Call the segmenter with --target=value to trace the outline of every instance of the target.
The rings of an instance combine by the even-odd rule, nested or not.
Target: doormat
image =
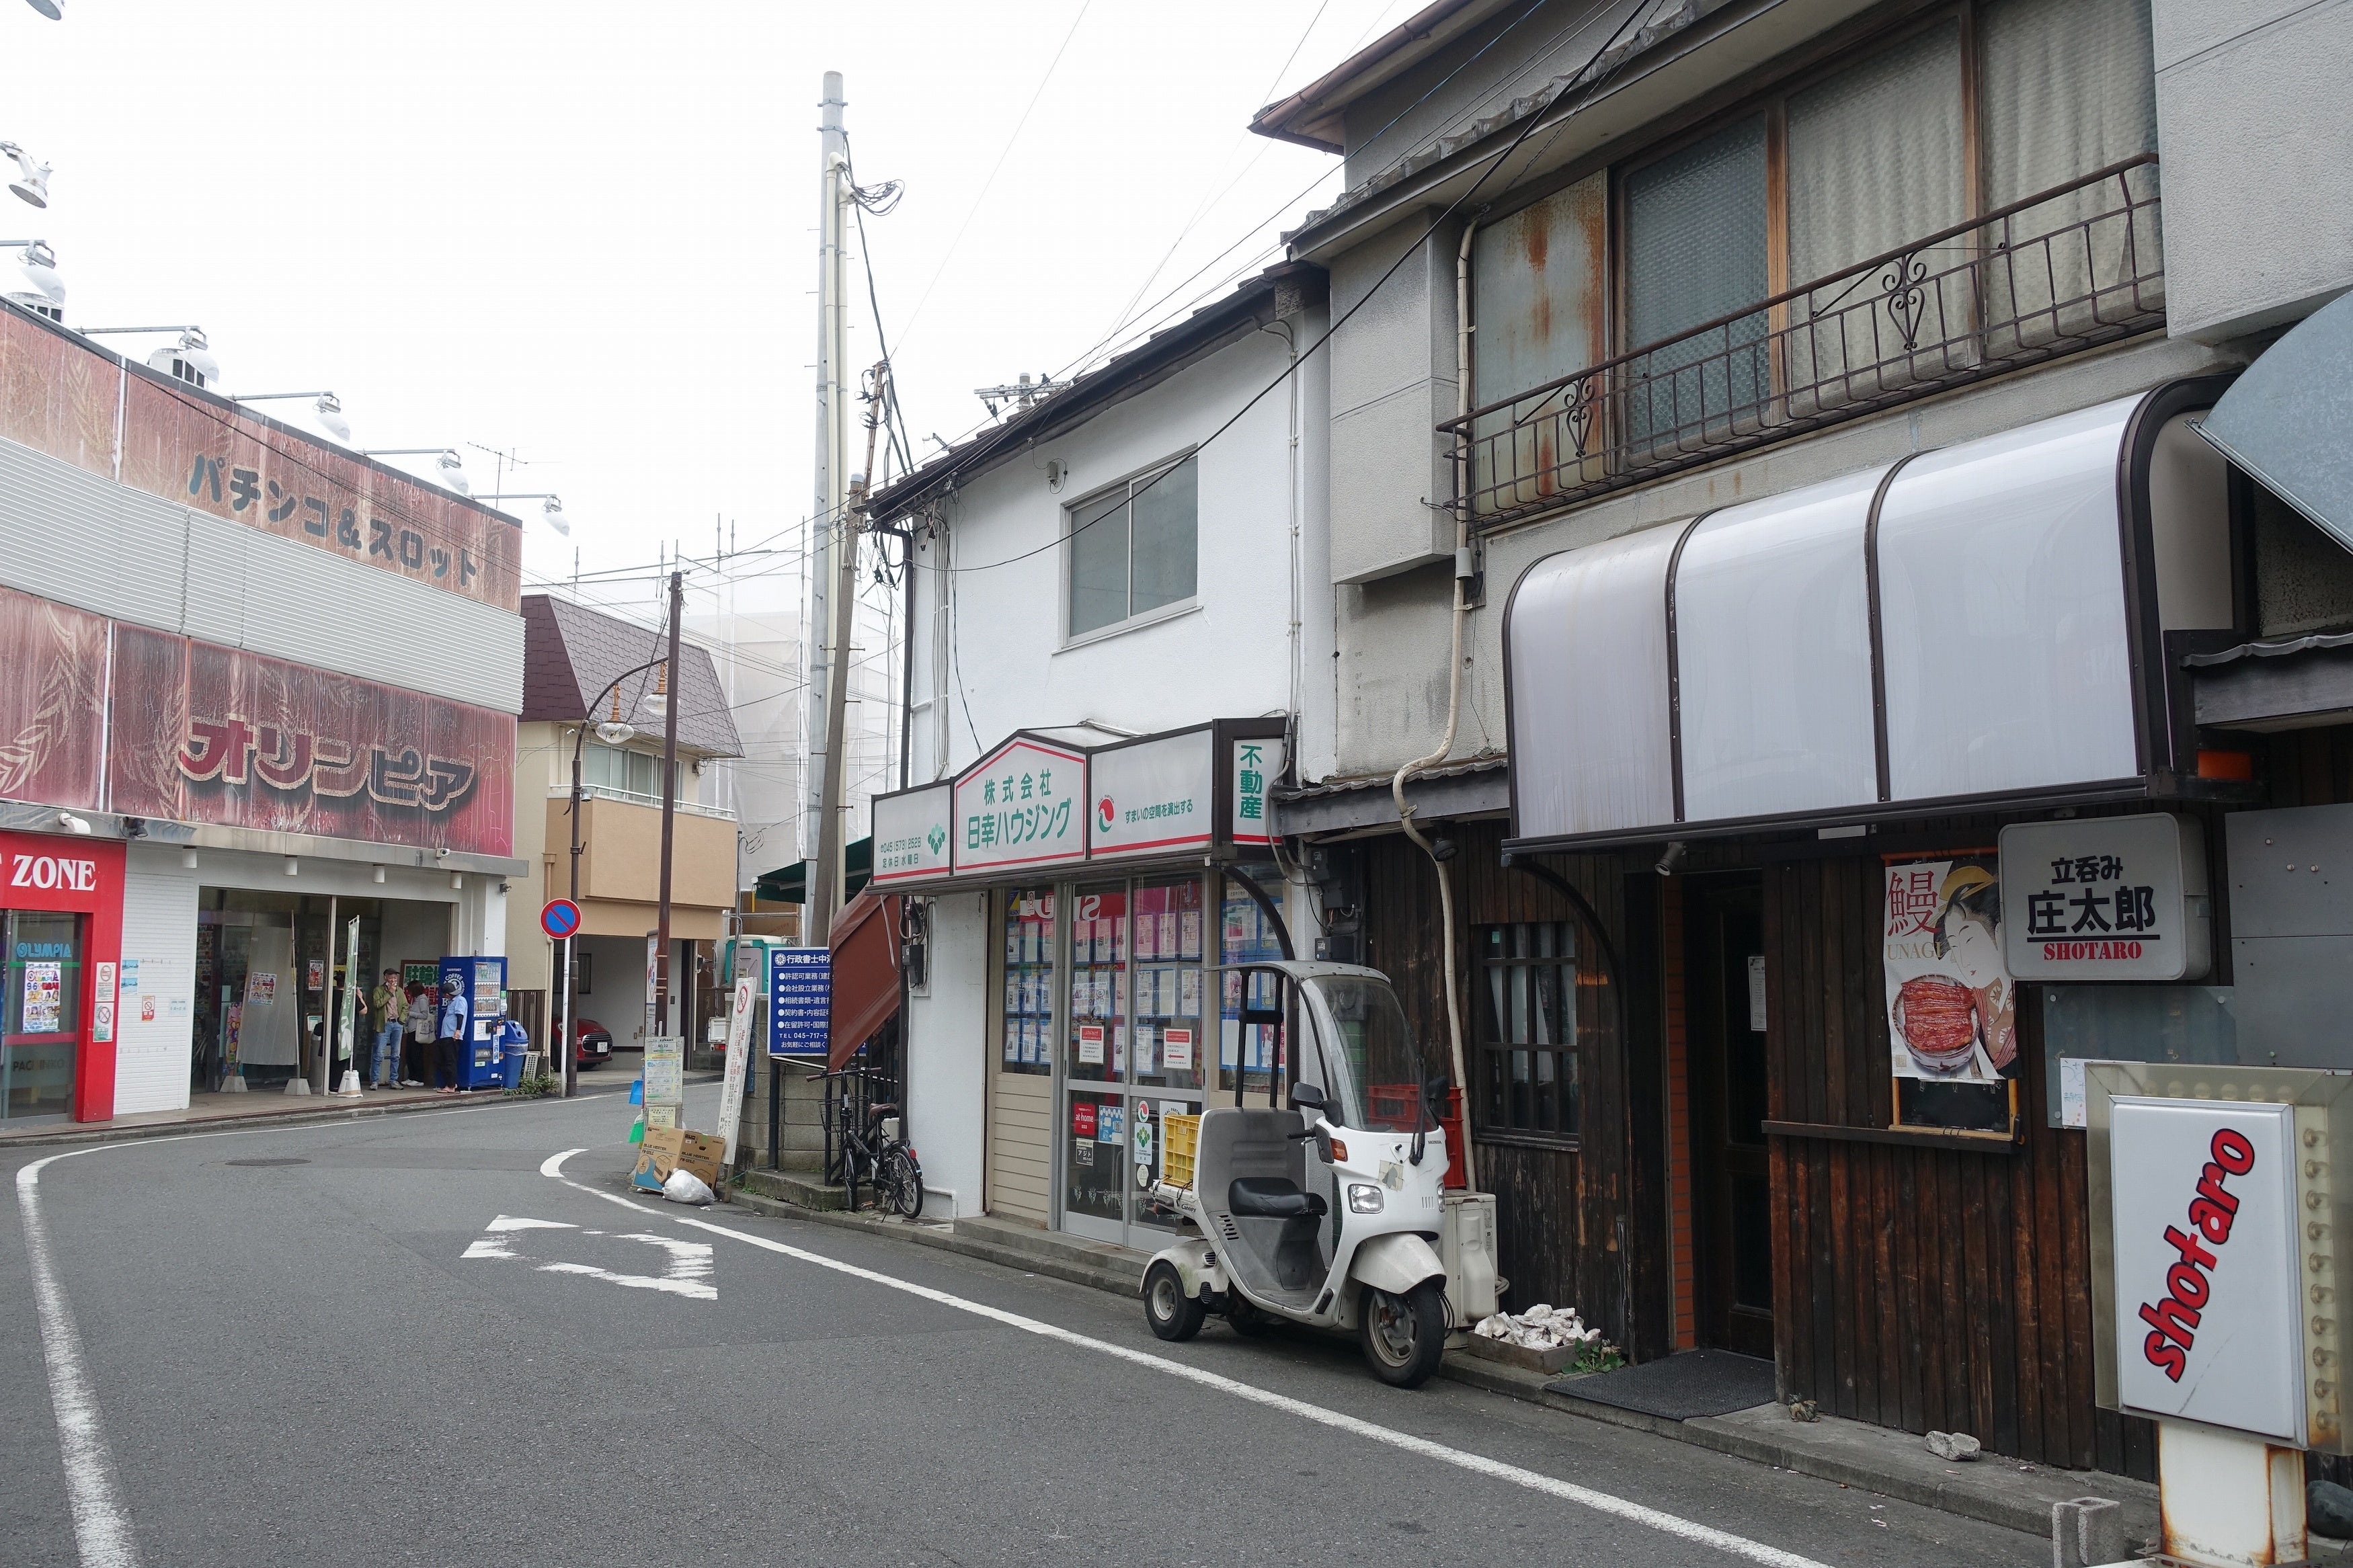
[[[1672,1420],[1717,1415],[1776,1401],[1777,1373],[1772,1362],[1721,1350],[1704,1349],[1680,1352],[1662,1359],[1613,1372],[1556,1381],[1546,1385],[1548,1391]]]

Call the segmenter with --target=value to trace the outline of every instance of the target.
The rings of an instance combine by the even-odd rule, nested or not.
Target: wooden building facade
[[[2017,1139],[1964,1141],[1890,1125],[1890,1034],[1882,965],[1885,856],[1990,847],[2015,813],[1890,824],[1868,838],[1822,842],[1810,835],[1699,844],[1666,876],[1654,850],[1505,858],[1504,820],[1454,820],[1457,967],[1469,1055],[1495,1050],[1482,954],[1499,931],[1556,923],[1575,928],[1579,986],[1602,1005],[1580,1012],[1579,1111],[1575,1133],[1514,1131],[1472,1097],[1478,1185],[1496,1194],[1505,1309],[1572,1304],[1635,1361],[1711,1346],[1773,1358],[1784,1400],[1812,1399],[1822,1412],[1906,1431],[1966,1430],[1996,1453],[2063,1468],[2154,1477],[2154,1427],[2094,1405],[2085,1134],[2050,1124],[2041,986],[2020,986]],[[1363,960],[1392,975],[1416,1029],[1444,1038],[1443,945],[1435,868],[1401,834],[1331,846],[1362,879]],[[2249,737],[2256,776],[2239,802],[2283,807],[2353,802],[2353,727]],[[2172,805],[2202,823],[2218,896],[2229,881],[2222,805]],[[2212,985],[2231,985],[2228,898],[2217,896]],[[1740,985],[1751,958],[1762,959],[1764,1029],[1753,1032]]]

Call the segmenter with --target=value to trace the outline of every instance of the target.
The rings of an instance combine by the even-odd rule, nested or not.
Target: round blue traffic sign
[[[549,900],[543,907],[540,921],[543,931],[552,939],[564,940],[578,932],[582,923],[582,913],[578,904],[568,899],[558,898]]]

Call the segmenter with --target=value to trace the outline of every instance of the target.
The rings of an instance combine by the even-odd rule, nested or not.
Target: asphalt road
[[[28,1249],[20,1168],[58,1151],[22,1151],[0,1162],[16,1195],[0,1220],[0,1551],[9,1564],[596,1564],[692,1561],[859,1565],[1092,1564],[1873,1564],[2019,1568],[2049,1561],[2046,1542],[1438,1381],[1411,1394],[1375,1383],[1350,1345],[1296,1334],[1245,1342],[1214,1322],[1188,1345],[1154,1341],[1134,1302],[861,1233],[662,1204],[624,1206],[628,1108],[603,1094],[584,1101],[472,1107],[362,1122],[103,1145],[52,1160],[37,1173],[39,1245]],[[45,1348],[42,1296],[79,1331],[61,1423]],[[689,1120],[709,1121],[716,1088],[696,1087]]]

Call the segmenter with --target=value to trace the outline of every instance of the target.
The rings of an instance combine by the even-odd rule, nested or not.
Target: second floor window
[[[1189,456],[1176,463],[1126,481],[1072,508],[1068,514],[1068,636],[1077,637],[1109,627],[1137,616],[1194,598],[1197,588],[1198,458]]]
[[[649,752],[606,746],[594,741],[585,743],[582,777],[584,785],[659,800],[661,790],[659,757]],[[691,799],[681,764],[680,800]]]

